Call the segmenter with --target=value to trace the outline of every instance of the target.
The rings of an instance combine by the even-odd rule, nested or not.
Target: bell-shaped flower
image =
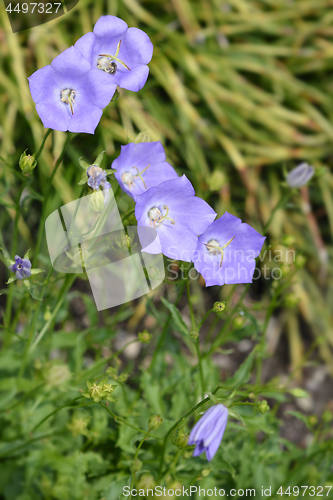
[[[195,196],[194,188],[184,174],[182,177],[174,178],[149,189],[137,198],[135,214],[139,226],[146,226],[156,228],[158,237],[149,245],[143,251],[154,254],[161,253],[170,258],[190,262],[197,246],[198,235],[205,231],[215,218],[217,213],[203,200]]]
[[[160,141],[154,142],[131,143],[121,147],[121,154],[113,162],[111,166],[115,171],[115,177],[123,191],[136,200],[138,195],[140,195],[152,187],[156,186],[162,182],[176,177],[177,179],[178,175],[171,165],[166,162],[166,154]]]
[[[251,283],[255,268],[255,258],[259,255],[265,239],[265,237],[260,234],[246,223],[242,223],[242,220],[226,212],[223,216],[216,220],[199,236],[197,248],[193,257],[193,262],[196,269],[204,278],[207,286],[230,284]]]
[[[147,34],[137,28],[128,28],[127,24],[122,20],[114,16],[109,15],[101,17],[96,23],[93,32],[87,33],[76,42],[75,46],[89,62],[93,69],[98,69],[100,73],[108,77],[110,88],[115,84],[122,88],[136,92],[142,89],[148,77],[149,69],[147,65],[151,60],[153,52],[153,46]]]
[[[102,109],[108,105],[116,89],[116,84],[111,87],[109,83],[108,75],[103,73],[96,69],[92,69],[90,64],[75,47],[70,47],[54,59],[51,64],[38,70],[28,78],[32,98],[36,104],[36,110],[43,123],[44,127],[60,131],[67,131],[79,133],[88,133],[93,134],[102,116]]]
[[[111,188],[111,184],[107,180],[107,176],[114,173],[111,169],[105,170],[101,169],[101,165],[104,155],[104,151],[98,155],[93,164],[89,164],[81,158],[79,158],[79,164],[83,169],[85,173],[83,174],[82,178],[78,184],[82,185],[87,183],[92,190],[97,191],[101,189],[106,190]]]
[[[206,452],[206,457],[208,461],[212,460],[218,449],[222,440],[226,428],[228,417],[228,410],[223,404],[218,404],[213,406],[208,410],[206,412],[196,424],[193,428],[189,436],[188,445],[196,445],[193,454],[194,457],[198,457],[201,453]]]

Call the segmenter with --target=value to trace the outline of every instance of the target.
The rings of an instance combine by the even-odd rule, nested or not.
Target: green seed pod
[[[139,332],[138,334],[138,338],[141,343],[145,343],[148,344],[150,343],[153,336],[146,330],[142,331],[144,332]]]
[[[213,312],[218,313],[220,313],[224,311],[226,307],[225,302],[215,302],[213,306]]]
[[[270,408],[266,400],[262,400],[262,401],[258,403],[257,408],[260,413],[264,414],[270,410]]]
[[[184,449],[187,446],[189,435],[182,430],[184,429],[179,429],[181,430],[176,431],[170,439],[172,443],[180,449]]]

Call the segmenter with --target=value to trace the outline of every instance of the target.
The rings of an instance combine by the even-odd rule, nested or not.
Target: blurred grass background
[[[199,195],[212,203],[219,216],[227,209],[261,231],[282,194],[282,169],[292,167],[304,159],[321,171],[310,188],[302,188],[300,197],[294,197],[285,210],[277,211],[269,230],[268,248],[280,250],[284,235],[294,236],[293,249],[307,258],[307,266],[297,274],[289,291],[296,297],[295,306],[281,315],[288,331],[292,366],[296,367],[303,355],[301,323],[307,325],[329,372],[333,373],[333,335],[331,306],[333,302],[332,267],[333,204],[332,197],[333,79],[333,23],[332,0],[265,0],[261,1],[237,0],[171,0],[167,1],[149,0],[98,1],[80,0],[79,5],[67,15],[40,27],[12,35],[3,7],[1,11],[0,134],[0,156],[16,166],[20,153],[27,148],[32,152],[39,147],[44,131],[29,93],[27,76],[43,66],[92,28],[97,19],[105,13],[121,17],[131,26],[137,26],[148,33],[155,47],[148,82],[142,91],[137,94],[121,90],[119,99],[105,110],[95,135],[72,141],[62,167],[54,178],[54,195],[48,203],[47,213],[79,196],[79,170],[77,160],[81,155],[91,160],[104,148],[109,161],[119,154],[119,146],[135,139],[138,132],[144,130],[155,140],[161,140],[166,148],[168,158],[180,173],[186,173]],[[13,174],[1,166],[2,239],[0,243],[5,249],[15,215],[13,199],[15,192]],[[38,182],[43,185],[65,141],[65,134],[56,131],[48,140],[38,168]],[[39,213],[38,200],[18,222],[22,248],[34,246]]]

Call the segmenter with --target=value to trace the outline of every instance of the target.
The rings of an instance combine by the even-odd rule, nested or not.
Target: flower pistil
[[[213,239],[211,240],[206,244],[204,244],[207,248],[209,254],[212,255],[216,255],[221,254],[221,258],[220,267],[222,266],[224,253],[223,250],[234,240],[235,236],[233,236],[225,245],[221,246],[220,247],[218,241]]]
[[[115,55],[107,54],[100,54],[99,57],[100,57],[97,62],[97,67],[102,70],[110,74],[115,74],[117,69],[117,65],[116,62],[120,63],[122,65],[127,69],[130,71],[130,68],[120,59],[118,57],[121,44],[121,40],[120,40],[117,46],[116,52]]]
[[[66,103],[70,105],[70,107],[72,115],[74,114],[74,110],[73,108],[75,97],[76,92],[72,89],[64,89],[62,90],[61,91],[61,101]]]
[[[135,187],[135,183],[134,181],[139,178],[143,183],[143,184],[146,190],[147,186],[142,176],[143,173],[149,168],[150,164],[140,172],[138,168],[134,166],[131,168],[136,170],[138,174],[133,175],[133,174],[129,172],[125,172],[122,176],[121,178],[124,183],[128,185],[130,190]]]
[[[170,224],[175,224],[175,221],[169,217],[168,218],[169,213],[169,209],[168,206],[164,205],[162,209],[166,210],[166,214],[162,216],[162,212],[157,207],[153,207],[148,211],[148,215],[150,223],[156,229],[155,224],[161,224],[164,220],[168,220],[172,223]]]

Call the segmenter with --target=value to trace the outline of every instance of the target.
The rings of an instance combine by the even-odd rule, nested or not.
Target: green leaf
[[[305,398],[309,397],[309,393],[304,390],[300,388],[294,388],[287,391],[294,396],[296,398]]]
[[[181,316],[181,315],[177,307],[169,302],[169,301],[162,297],[161,300],[164,305],[170,312],[175,325],[179,331],[179,332],[185,334],[183,335],[189,336],[189,332],[187,327]]]
[[[253,349],[253,350],[250,354],[240,366],[235,373],[232,378],[228,381],[228,385],[233,386],[239,386],[244,384],[248,382],[251,376],[252,367],[256,351],[256,349]]]
[[[100,167],[104,156],[105,151],[102,151],[97,157],[93,164],[98,166],[99,167]]]
[[[23,258],[25,259],[29,259],[29,256],[30,248],[25,254]]]
[[[80,181],[79,180],[78,185],[83,185],[87,183],[88,179],[87,174],[83,174]]]
[[[91,165],[82,159],[82,158],[82,157],[78,159],[80,160],[78,160],[81,167],[86,171]]]
[[[41,274],[39,273],[46,272],[43,269],[39,268],[33,268],[35,269],[31,269],[31,274],[34,275]]]
[[[11,279],[10,277],[6,283],[7,284],[9,284],[17,280],[17,278],[15,277],[11,277]]]
[[[110,175],[115,174],[116,171],[113,169],[106,169],[105,171],[107,175]]]

